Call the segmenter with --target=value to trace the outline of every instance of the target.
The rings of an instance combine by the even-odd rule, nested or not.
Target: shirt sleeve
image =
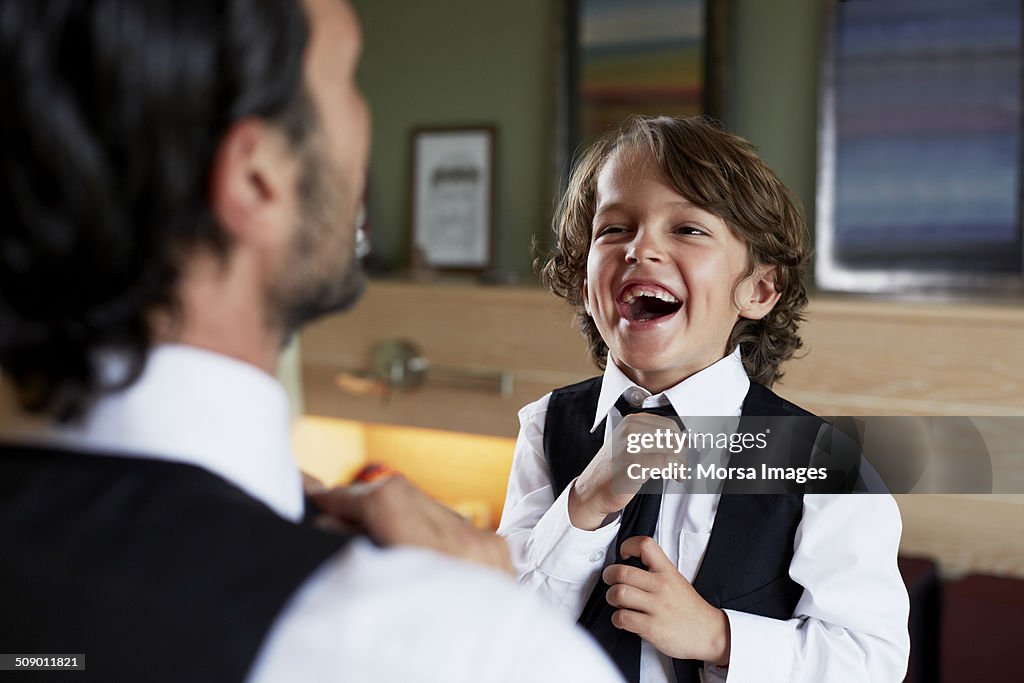
[[[385,683],[408,683],[445,681],[457,683],[584,680],[609,683],[622,680],[611,661],[581,630],[552,614],[548,608],[501,573],[455,560],[430,551],[410,548],[380,549],[363,539],[358,539],[320,568],[297,592],[273,627],[249,675],[248,683],[362,681]]]
[[[746,681],[800,683],[824,682],[902,682],[906,672],[909,654],[909,599],[896,562],[902,525],[895,501],[888,495],[818,495],[805,495],[803,517],[796,534],[794,555],[789,575],[805,589],[791,620],[782,621],[725,609],[731,629],[731,654],[728,668],[708,667],[708,680]]]
[[[572,483],[555,499],[547,463],[543,454],[543,431],[549,395],[523,408],[519,414],[521,426],[516,445],[504,509],[498,532],[507,539],[520,583],[570,620],[577,619],[608,560],[607,554],[618,533],[620,514],[611,518],[597,530],[587,531],[576,528],[571,524],[568,513],[568,496]]]

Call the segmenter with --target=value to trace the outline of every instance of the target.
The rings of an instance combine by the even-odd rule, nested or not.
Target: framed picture
[[[493,261],[495,209],[496,129],[492,126],[421,128],[413,130],[411,138],[411,243],[413,264],[432,269],[466,271],[482,271],[492,267]]]
[[[708,115],[720,117],[724,110],[722,86],[726,47],[728,0],[634,0],[628,3],[609,0],[564,0],[564,46],[560,71],[559,124],[558,138],[560,175],[564,182],[568,174],[568,162],[582,145],[633,114],[662,115]]]
[[[840,2],[830,1],[823,59],[816,216],[816,279],[820,289],[893,294],[1024,293],[1024,243],[1021,226],[1022,146],[1024,60],[1021,0],[890,0],[886,2]]]

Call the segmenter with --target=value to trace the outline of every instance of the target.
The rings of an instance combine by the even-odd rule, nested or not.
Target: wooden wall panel
[[[1024,496],[936,495],[901,495],[896,497],[903,519],[904,529],[900,549],[904,554],[938,558],[942,573],[950,578],[972,572],[1024,577],[1024,543],[1021,539],[1024,532]]]
[[[355,310],[314,324],[301,337],[307,412],[338,417],[459,430],[504,436],[513,435],[517,408],[552,389],[596,374],[565,303],[536,288],[490,288],[462,284],[426,285],[374,281]],[[1024,308],[1018,305],[990,306],[865,302],[819,297],[812,302],[804,328],[804,356],[785,365],[786,377],[775,387],[782,395],[820,414],[885,415],[1024,415]],[[426,386],[413,393],[393,394],[388,402],[349,398],[334,386],[334,377],[344,369],[367,369],[374,344],[391,339],[413,340],[432,363],[472,369],[513,372],[517,388],[509,399],[473,391]]]
[[[1019,306],[977,306],[942,304],[867,303],[821,298],[812,302],[803,331],[805,343],[804,358],[790,362],[778,390],[789,398],[821,414],[901,415],[1024,415],[1024,309]]]
[[[460,285],[415,285],[375,281],[353,311],[318,322],[304,331],[301,340],[306,411],[312,414],[391,424],[399,424],[514,437],[518,429],[517,412],[521,407],[555,388],[598,373],[587,357],[584,342],[573,325],[568,305],[535,288],[491,288]],[[493,392],[445,387],[429,381],[417,390],[393,393],[385,399],[348,396],[336,386],[335,377],[343,370],[368,369],[373,345],[398,338],[414,342],[431,363],[477,370],[514,373],[513,395],[504,398]]]

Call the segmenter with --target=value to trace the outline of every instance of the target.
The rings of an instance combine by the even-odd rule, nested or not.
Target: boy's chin
[[[625,375],[638,384],[651,391],[661,391],[677,384],[715,363],[722,358],[709,356],[703,360],[696,358],[684,360],[680,358],[658,353],[643,353],[634,351],[618,354],[613,351],[609,354],[615,364]]]
[[[613,359],[616,365],[626,376],[642,385],[644,384],[641,380],[648,377],[659,377],[662,381],[673,380],[677,383],[688,377],[686,369],[665,359],[635,353],[633,354],[626,354],[622,357],[613,354]]]
[[[646,339],[632,339],[629,344],[621,344],[618,349],[612,349],[611,354],[621,368],[627,368],[643,372],[655,372],[667,370],[674,366],[680,365],[684,355],[677,350],[671,349],[665,339],[659,339],[651,337]]]

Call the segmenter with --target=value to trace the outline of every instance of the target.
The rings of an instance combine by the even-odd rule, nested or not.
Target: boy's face
[[[746,245],[734,235],[722,219],[691,204],[667,183],[655,163],[632,155],[616,154],[606,163],[597,180],[596,206],[584,290],[585,304],[617,365],[635,382],[653,392],[661,392],[724,357],[731,330],[740,316],[757,319],[768,313],[778,298],[772,283],[773,270],[763,267],[734,290],[734,286],[747,271]]]

